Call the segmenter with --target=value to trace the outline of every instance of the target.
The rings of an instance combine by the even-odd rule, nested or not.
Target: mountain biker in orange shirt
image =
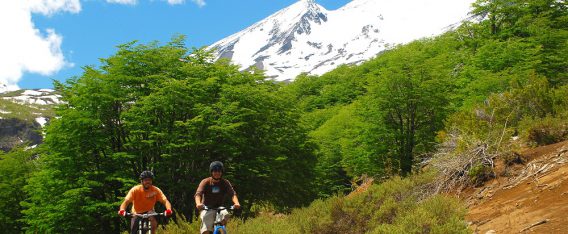
[[[157,187],[152,185],[153,180],[154,176],[151,171],[143,171],[140,175],[141,184],[136,186],[132,187],[125,198],[124,202],[120,206],[118,214],[125,217],[126,213],[125,208],[132,202],[132,213],[137,214],[154,213],[154,206],[157,200],[166,206],[165,216],[171,216],[172,212],[170,203],[165,196],[161,190]],[[157,222],[155,217],[150,217],[150,220],[152,228],[152,233],[154,233],[157,226]],[[137,218],[133,216],[131,220],[131,231],[135,226]]]
[[[210,169],[211,177],[206,178],[201,181],[196,191],[195,198],[196,207],[200,212],[200,216],[202,223],[200,233],[211,233],[213,229],[216,212],[215,210],[204,210],[205,206],[209,208],[217,208],[223,205],[226,198],[230,197],[234,205],[233,204],[234,209],[240,209],[240,204],[238,198],[231,184],[228,180],[221,178],[224,171],[223,162],[215,161],[210,164]],[[225,223],[229,217],[227,210],[223,210],[220,214]]]

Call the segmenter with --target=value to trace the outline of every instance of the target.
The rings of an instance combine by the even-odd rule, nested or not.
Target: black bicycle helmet
[[[222,162],[218,161],[215,161],[210,164],[210,172],[214,172],[212,171],[217,170],[223,172],[224,172],[224,166]]]
[[[140,175],[140,180],[142,180],[146,178],[149,178],[154,179],[154,174],[150,171],[143,171]]]

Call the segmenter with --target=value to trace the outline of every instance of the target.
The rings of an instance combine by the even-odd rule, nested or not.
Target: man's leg
[[[138,222],[138,217],[132,217],[131,220],[131,226],[130,231],[131,229],[131,234],[136,234],[136,231],[137,233],[139,227],[137,226],[139,225]]]
[[[222,210],[220,213],[220,215],[223,221],[223,225],[226,225],[228,221],[231,216],[229,212],[226,210]]]
[[[201,210],[200,217],[202,222],[201,224],[200,233],[204,234],[207,233],[212,233],[213,231],[213,226],[216,212],[213,210],[208,210],[210,211],[203,210],[202,212]]]

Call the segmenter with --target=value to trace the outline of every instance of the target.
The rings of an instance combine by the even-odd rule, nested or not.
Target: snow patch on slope
[[[60,104],[63,103],[60,99],[62,95],[54,94],[54,90],[48,89],[40,89],[38,90],[24,90],[21,94],[7,97],[3,97],[3,99],[12,101],[16,103],[23,104],[48,105]]]
[[[47,120],[45,117],[39,117],[35,119],[36,122],[40,124],[42,128],[43,128],[48,121]]]

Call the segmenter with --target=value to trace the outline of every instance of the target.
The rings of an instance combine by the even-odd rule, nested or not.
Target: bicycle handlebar
[[[205,205],[203,209],[206,210],[214,210],[218,211],[225,210],[233,210],[235,209],[234,206],[232,206],[228,208],[222,206],[220,207],[214,208],[210,208],[206,206]]]
[[[149,218],[155,216],[166,216],[165,213],[158,213],[142,214],[138,214],[126,213],[125,216],[134,216],[142,218]]]

